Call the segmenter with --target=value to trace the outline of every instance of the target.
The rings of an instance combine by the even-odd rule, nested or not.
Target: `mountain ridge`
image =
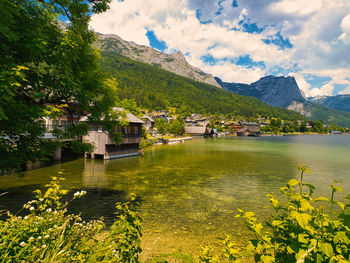
[[[147,46],[137,44],[131,41],[126,41],[116,35],[110,34],[98,34],[98,40],[95,45],[103,52],[110,52],[124,56],[133,60],[148,64],[186,78],[206,84],[238,94],[246,96],[254,97],[267,104],[274,107],[280,107],[297,112],[308,118],[315,120],[321,119],[327,123],[333,122],[338,125],[345,126],[350,126],[350,113],[336,110],[308,101],[304,93],[300,90],[294,77],[284,77],[266,76],[255,82],[250,84],[234,83],[224,82],[220,79],[204,72],[200,69],[190,65],[183,54],[179,51],[172,54],[167,54]]]
[[[150,64],[131,59],[116,52],[108,51],[102,51],[101,67],[106,74],[118,80],[118,96],[122,99],[134,99],[142,108],[154,110],[159,110],[168,108],[176,108],[179,113],[193,113],[193,112],[205,114],[230,114],[236,116],[252,117],[263,116],[269,118],[274,117],[289,120],[306,120],[306,118],[295,112],[282,108],[278,108],[270,106],[255,98],[239,95],[211,85],[193,80],[162,69]]]
[[[309,101],[328,107],[334,109],[343,111],[350,112],[350,94],[343,94],[345,95],[327,96],[310,97],[309,100]]]
[[[132,41],[126,41],[117,35],[113,34],[101,34],[97,33],[98,39],[96,46],[102,51],[109,51],[116,52],[131,59],[157,66],[163,69],[185,77],[211,85],[221,88],[221,87],[216,81],[214,77],[210,74],[206,73],[200,69],[189,64],[184,55],[180,51],[170,54],[166,54],[153,48],[143,45],[139,45]]]
[[[307,99],[304,93],[300,90],[294,77],[287,76],[287,77],[282,76],[278,77],[269,75],[261,78],[257,81],[250,84],[234,83],[224,82],[216,76],[215,78],[220,85],[225,89],[235,93],[247,96],[252,96],[258,98],[263,101],[263,102],[275,107],[282,107],[286,108],[294,102],[292,101],[302,102],[306,102]]]
[[[220,79],[216,77],[216,79],[223,88],[231,92],[242,95],[255,97],[267,104],[272,106],[285,108],[299,113],[308,118],[315,120],[321,119],[326,123],[334,123],[341,126],[350,126],[350,112],[341,111],[337,109],[332,108],[327,105],[322,105],[322,103],[317,104],[307,99],[305,95],[300,89],[294,77],[287,76],[287,77],[282,76],[278,77],[272,76],[266,76],[251,84],[233,83],[224,82]]]

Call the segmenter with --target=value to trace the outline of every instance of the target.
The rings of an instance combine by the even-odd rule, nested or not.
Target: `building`
[[[145,115],[140,118],[143,122],[144,122],[143,127],[145,127],[148,132],[153,132],[154,127],[155,123],[155,121],[150,117],[151,116]]]
[[[340,131],[331,131],[331,134],[334,135],[340,135],[343,133]]]
[[[237,136],[259,136],[260,134],[260,126],[258,123],[252,122],[245,122],[241,123],[242,128],[237,131]]]
[[[126,118],[129,123],[127,127],[123,127],[119,126],[115,127],[115,133],[122,133],[122,141],[120,145],[115,144],[112,139],[113,135],[111,132],[104,129],[100,126],[92,124],[90,132],[85,136],[83,136],[83,140],[90,143],[94,145],[95,147],[94,151],[90,154],[85,154],[86,157],[97,159],[111,159],[132,156],[139,155],[139,145],[142,140],[142,126],[144,123],[141,119],[130,113],[126,113]],[[119,111],[123,111],[123,108],[114,108],[114,110]]]
[[[202,137],[212,137],[214,133],[212,128],[210,128],[207,126],[185,126],[185,133],[191,136]]]
[[[250,131],[246,128],[242,128],[236,131],[237,136],[248,136],[249,132]]]
[[[233,131],[237,131],[241,129],[242,127],[242,125],[236,122],[233,122],[228,125],[228,129],[232,130]]]

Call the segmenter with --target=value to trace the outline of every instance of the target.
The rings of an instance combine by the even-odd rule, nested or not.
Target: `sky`
[[[89,26],[97,32],[103,33],[116,34],[125,40],[152,47],[166,53],[182,52],[190,64],[200,68],[204,71],[218,77],[227,82],[252,83],[266,75],[283,76],[294,76],[301,90],[308,96],[350,94],[350,0],[113,0],[107,12],[93,15]]]

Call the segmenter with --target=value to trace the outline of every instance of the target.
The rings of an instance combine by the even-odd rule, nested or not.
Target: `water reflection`
[[[104,160],[102,160],[86,158],[85,160],[84,158],[84,168],[82,176],[82,185],[83,187],[92,188],[90,187],[97,188],[104,188],[108,189],[108,177],[106,171],[106,164]]]

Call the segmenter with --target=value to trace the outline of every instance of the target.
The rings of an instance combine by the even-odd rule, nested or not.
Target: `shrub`
[[[231,262],[242,262],[242,254],[250,254],[252,261],[265,263],[274,262],[350,262],[350,221],[349,204],[345,205],[341,202],[335,201],[335,192],[342,192],[342,188],[336,185],[337,181],[331,187],[332,190],[330,198],[322,197],[313,198],[313,193],[316,188],[312,185],[303,181],[304,174],[311,172],[306,166],[302,165],[297,168],[302,173],[299,180],[291,179],[286,186],[281,188],[281,192],[285,198],[282,202],[273,194],[267,195],[275,212],[265,223],[259,223],[254,213],[240,210],[237,216],[245,219],[248,228],[254,237],[242,252],[227,238],[224,242],[224,257]],[[218,262],[217,258],[210,256],[210,247],[203,247],[200,258],[201,262]],[[349,195],[346,199],[350,199]]]
[[[131,201],[123,204],[119,203],[116,204],[118,221],[117,219],[112,226],[110,231],[104,231],[107,230],[102,220],[97,220],[86,222],[81,219],[79,215],[67,214],[67,202],[62,203],[62,198],[69,191],[61,189],[60,178],[53,177],[51,182],[47,186],[47,190],[43,193],[39,190],[35,191],[36,195],[36,199],[24,204],[24,208],[30,212],[24,217],[14,215],[8,212],[8,217],[5,221],[0,221],[0,262],[138,262],[138,256],[141,251],[140,243],[141,229],[141,220],[138,214],[129,208],[135,208],[135,197],[132,196]],[[74,194],[73,199],[82,197],[86,192],[84,191],[79,191]]]

